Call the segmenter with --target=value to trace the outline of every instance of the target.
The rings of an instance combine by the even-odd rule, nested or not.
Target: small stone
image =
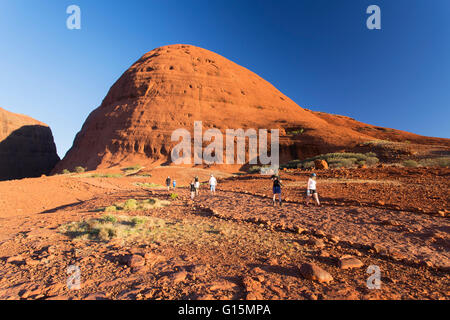
[[[321,251],[319,256],[323,258],[327,258],[330,257],[330,254],[326,251],[323,250]]]
[[[325,247],[325,246],[324,242],[320,239],[311,238],[308,242],[311,246],[312,245],[317,248],[321,248]]]
[[[359,268],[363,266],[364,265],[363,262],[356,258],[351,256],[344,256],[340,258],[338,263],[340,268],[342,269],[346,269]]]
[[[300,226],[296,226],[295,228],[295,232],[298,234],[301,234],[307,231],[308,230]]]
[[[261,293],[257,292],[249,292],[246,297],[246,300],[263,300],[263,297]]]
[[[9,257],[6,261],[7,263],[14,264],[23,264],[24,262],[24,258],[20,255],[16,256]]]
[[[129,259],[127,263],[127,265],[131,268],[140,268],[144,266],[145,264],[145,258],[140,255],[132,255]]]
[[[299,270],[303,277],[307,279],[316,281],[321,282],[329,282],[333,280],[333,278],[330,273],[329,273],[318,266],[314,264],[310,263],[304,263],[300,268]]]
[[[174,283],[178,283],[183,281],[185,280],[187,276],[187,272],[185,271],[179,271],[181,272],[177,272],[172,275],[171,278],[174,282]]]

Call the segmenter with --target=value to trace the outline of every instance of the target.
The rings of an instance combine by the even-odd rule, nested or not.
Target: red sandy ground
[[[206,182],[210,172],[202,169],[161,167],[150,170],[152,177],[92,178],[65,175],[0,183],[0,299],[307,299],[449,299],[449,228],[448,169],[374,168],[318,172],[318,191],[325,205],[307,207],[303,205],[303,196],[308,172],[282,172],[283,194],[289,200],[281,207],[272,207],[270,196],[271,184],[270,177],[215,172],[220,179],[216,197],[209,197],[205,183],[198,198],[192,203],[186,188],[177,189],[179,196],[169,207],[126,214],[159,217],[170,227],[177,226],[177,232],[164,234],[158,241],[116,239],[108,242],[74,240],[59,231],[61,224],[101,216],[94,209],[132,198],[139,200],[151,197],[169,200],[169,193],[162,188],[147,189],[136,186],[136,182],[163,184],[167,175],[175,177],[179,185],[184,186],[196,175]],[[304,262],[312,262],[330,273],[334,279],[327,284],[305,279],[298,270]],[[80,266],[83,287],[79,290],[68,290],[66,285],[68,265]],[[382,286],[380,290],[371,290],[366,287],[368,265],[380,266]],[[363,267],[343,270],[339,268],[337,260],[344,255],[352,255],[363,262]],[[145,256],[146,264],[140,268],[129,268],[124,261],[132,254]]]

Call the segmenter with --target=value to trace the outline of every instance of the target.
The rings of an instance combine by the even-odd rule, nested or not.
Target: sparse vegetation
[[[73,238],[88,240],[94,240],[106,242],[115,238],[120,238],[139,237],[149,232],[153,226],[158,225],[157,220],[150,224],[148,223],[149,219],[160,220],[160,219],[137,216],[133,217],[125,216],[110,216],[104,216],[100,218],[87,220],[88,221],[75,222],[64,225],[59,228],[61,232]]]
[[[84,173],[86,170],[84,167],[78,166],[76,167],[75,168],[75,172],[78,173]]]
[[[379,162],[379,159],[377,158],[375,153],[370,152],[365,154],[359,153],[332,153],[320,155],[308,159],[302,160],[294,160],[282,166],[282,168],[292,168],[309,169],[314,168],[314,160],[324,160],[328,163],[331,168],[339,168],[343,167],[347,168],[355,166],[364,162],[367,165],[373,165]]]
[[[97,174],[93,174],[88,177],[95,178],[120,178],[123,176],[120,174],[107,174],[95,173]]]
[[[134,199],[129,199],[124,202],[120,202],[106,207],[102,207],[92,211],[96,212],[98,211],[105,212],[132,211],[149,210],[164,207],[170,204],[169,201],[160,200],[155,198],[145,199],[147,200],[138,201]]]
[[[410,167],[410,168],[414,167],[418,167],[420,165],[414,160],[406,160],[402,162],[402,165],[405,167]]]
[[[62,169],[62,174],[70,174],[71,173],[68,169],[64,169],[63,171]]]
[[[158,184],[152,183],[141,183],[137,182],[139,183],[135,183],[135,185],[140,187],[147,188],[160,188],[164,186]]]
[[[288,130],[286,133],[289,135],[299,135],[303,134],[305,130],[303,129],[305,128],[297,128],[299,129]]]
[[[176,193],[171,193],[170,197],[172,200],[176,200],[178,198],[178,194]]]
[[[129,171],[137,171],[143,168],[142,167],[141,165],[135,165],[133,166],[122,168],[122,171],[128,172]]]
[[[436,158],[424,159],[420,160],[419,163],[421,166],[428,167],[450,167],[450,157],[438,157],[440,158]]]

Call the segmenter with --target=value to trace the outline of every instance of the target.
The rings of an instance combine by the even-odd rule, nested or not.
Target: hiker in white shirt
[[[308,181],[306,195],[306,205],[309,206],[310,198],[313,197],[315,201],[318,206],[321,206],[318,196],[317,190],[316,187],[316,179],[317,175],[314,173],[312,173]]]
[[[211,176],[209,180],[211,194],[214,194],[215,195],[216,188],[217,182],[216,178],[211,174]]]

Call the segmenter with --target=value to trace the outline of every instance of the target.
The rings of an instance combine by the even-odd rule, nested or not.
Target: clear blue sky
[[[83,0],[0,0],[0,106],[11,111],[29,115],[50,125],[61,157],[65,154],[89,113],[100,104],[110,87],[123,72],[143,54],[159,46],[180,43],[196,45],[216,52],[255,72],[273,84],[302,107],[349,116],[366,123],[409,131],[425,135],[450,138],[450,0],[339,0],[303,0],[283,1],[243,0],[134,0],[123,1]],[[68,30],[66,26],[66,8],[72,4],[80,5],[82,12],[82,30]],[[369,31],[366,27],[366,9],[371,3],[381,7],[382,30]]]

